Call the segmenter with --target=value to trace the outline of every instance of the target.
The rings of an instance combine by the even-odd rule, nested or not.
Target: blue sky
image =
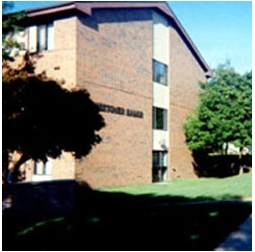
[[[218,64],[222,64],[226,62],[226,60],[230,60],[231,64],[239,73],[243,73],[252,69],[252,1],[202,1],[198,2],[190,1],[186,2],[182,1],[168,2],[173,10],[192,39],[207,62],[212,67],[217,67]]]
[[[252,69],[252,1],[170,1],[168,3],[187,32],[195,44],[210,67],[215,68],[220,64],[224,64],[226,61],[230,61],[232,67],[234,67],[236,71],[242,74]],[[38,7],[58,2],[56,1],[13,1],[14,5],[14,11],[19,10]]]

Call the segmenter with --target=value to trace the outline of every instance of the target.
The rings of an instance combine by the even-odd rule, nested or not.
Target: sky
[[[193,41],[205,60],[212,69],[216,68],[219,65],[230,61],[230,64],[238,73],[243,74],[251,70],[252,70],[252,1],[172,1],[167,2]],[[17,11],[37,7],[43,6],[54,3],[59,3],[56,1],[11,1],[14,3],[14,7],[13,11]]]

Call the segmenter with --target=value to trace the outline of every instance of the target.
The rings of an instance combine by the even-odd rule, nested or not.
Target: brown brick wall
[[[53,178],[71,178],[75,177],[80,181],[85,181],[94,187],[146,183],[152,182],[152,57],[153,53],[152,36],[152,12],[147,9],[117,10],[104,9],[100,10],[93,10],[93,16],[70,17],[56,20],[54,24],[55,38],[55,50],[44,52],[37,64],[37,72],[46,71],[48,76],[66,81],[65,87],[77,86],[87,89],[95,102],[142,111],[144,115],[143,119],[102,112],[106,122],[106,127],[99,132],[103,139],[102,143],[92,149],[90,155],[80,161],[75,161],[68,155],[64,154],[64,158],[53,161]],[[174,28],[170,26],[170,64],[169,68],[170,92],[170,126],[169,179],[179,176],[184,177],[193,177],[192,158],[185,142],[185,138],[182,126],[190,110],[196,105],[199,89],[198,82],[205,80],[204,73],[192,54]],[[172,168],[176,168],[176,172],[172,172]]]
[[[40,53],[41,56],[37,59],[36,68],[36,72],[46,71],[47,76],[53,78],[57,80],[64,80],[65,82],[64,87],[69,88],[76,86],[77,61],[76,46],[77,41],[76,40],[76,17],[69,17],[69,18],[54,20],[54,50],[50,50]],[[59,179],[68,178],[73,179],[75,166],[73,157],[67,153],[63,153],[62,157],[52,161],[52,179]],[[28,180],[31,179],[31,174],[28,178]],[[47,101],[47,98],[44,99]]]
[[[151,169],[152,161],[152,128],[151,124],[152,120],[151,116],[152,106],[152,71],[151,67],[152,51],[152,22],[149,18],[147,12],[141,10],[137,11],[113,10],[94,11],[92,18],[82,19],[78,22],[78,84],[87,88],[94,101],[120,107],[142,111],[144,116],[142,119],[102,112],[106,122],[106,127],[99,132],[103,139],[102,143],[92,150],[91,154],[81,161],[77,161],[76,171],[76,175],[79,180],[85,180],[93,187],[145,183],[150,183],[152,180],[152,173]]]
[[[77,62],[76,43],[77,45],[76,36],[76,17],[69,17],[71,18],[60,19],[54,21],[54,49],[46,51],[45,52],[38,54],[42,56],[38,58],[36,65],[36,71],[39,72],[46,71],[47,76],[59,80],[64,80],[66,88],[72,87],[76,85]]]
[[[191,178],[195,176],[193,169],[191,152],[189,151],[185,141],[185,135],[183,129],[183,125],[186,121],[186,117],[197,104],[198,99],[198,94],[200,89],[198,83],[201,81],[206,81],[205,74],[187,46],[173,27],[170,27],[170,156],[169,160],[170,164],[169,168],[170,178],[182,177],[183,178]],[[175,173],[173,169],[176,169]]]
[[[69,153],[63,153],[60,158],[52,160],[52,179],[74,179],[75,169],[75,161],[73,156]]]

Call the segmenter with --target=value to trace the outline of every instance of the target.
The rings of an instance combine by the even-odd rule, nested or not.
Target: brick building
[[[44,165],[37,163],[34,167],[27,170],[27,180],[34,180],[68,178],[74,178],[80,181],[85,181],[93,187],[147,183],[179,177],[186,178],[193,177],[192,157],[185,143],[185,138],[182,127],[187,115],[196,104],[199,90],[199,81],[205,81],[211,74],[210,70],[203,58],[167,3],[161,2],[66,2],[41,8],[27,10],[27,28],[24,38],[25,47],[32,53],[38,52],[43,56],[38,59],[36,71],[46,71],[47,75],[56,79],[64,79],[66,88],[75,87],[86,88],[95,102],[100,106],[101,113],[105,119],[106,127],[100,131],[103,141],[92,150],[91,154],[81,160],[74,160],[70,154],[65,154],[61,159],[51,160]]]

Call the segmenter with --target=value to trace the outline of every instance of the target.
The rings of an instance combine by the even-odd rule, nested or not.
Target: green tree
[[[10,55],[10,54],[14,48],[20,49],[22,47],[13,37],[16,31],[23,31],[22,22],[25,16],[25,13],[23,12],[10,13],[14,6],[12,1],[3,1],[2,4],[2,15],[3,13],[2,20],[2,60],[6,60],[13,61],[14,59]]]
[[[209,150],[212,152],[217,152],[222,151],[223,145],[224,143],[227,147],[229,143],[231,143],[238,147],[251,146],[252,142],[252,72],[241,75],[235,72],[232,68],[225,66],[221,66],[215,71],[214,75],[208,83],[200,83],[202,90],[199,99],[199,105],[187,119],[187,121],[184,126],[188,146],[191,151],[198,151]]]
[[[26,69],[31,69],[29,60],[23,64],[23,69],[14,69],[7,67],[3,69],[2,90],[2,131],[3,135],[2,144],[4,167],[3,173],[6,179],[8,171],[8,158],[9,154],[15,151],[20,153],[21,157],[14,166],[12,173],[12,181],[16,182],[19,178],[19,169],[22,164],[30,159],[37,161],[47,162],[47,157],[56,158],[60,156],[63,151],[72,153],[75,158],[80,158],[86,156],[91,150],[94,145],[100,143],[101,139],[97,132],[105,125],[103,117],[100,115],[98,106],[90,99],[89,93],[85,90],[74,90],[70,91],[63,88],[55,81],[46,77],[45,75],[29,73]]]

